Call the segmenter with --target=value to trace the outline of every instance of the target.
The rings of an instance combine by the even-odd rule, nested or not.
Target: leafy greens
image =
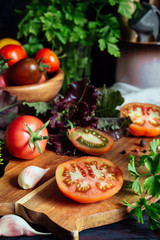
[[[104,98],[107,90],[101,92],[101,89],[97,90],[87,79],[83,79],[79,81],[72,82],[67,90],[64,95],[60,95],[55,101],[55,104],[51,111],[50,124],[49,137],[50,135],[50,141],[53,145],[54,151],[59,154],[69,154],[71,155],[77,152],[70,142],[66,134],[67,130],[70,126],[69,121],[75,126],[88,127],[88,126],[100,129],[106,131],[116,140],[123,134],[124,135],[126,134],[129,124],[128,119],[120,118],[119,119],[120,113],[118,110],[114,109],[121,104],[123,99],[119,92],[118,96],[117,98],[117,92],[113,90],[109,90],[112,94],[106,97],[107,99],[101,108],[102,112],[107,103],[112,103],[113,97],[115,100],[111,107],[113,111],[108,111],[109,118],[101,118],[96,115],[96,110],[99,109],[100,103],[102,99],[102,94]],[[105,116],[108,114],[104,110]],[[120,132],[116,131],[121,128]]]
[[[158,147],[160,144],[160,139],[155,140],[155,138],[150,144],[150,151],[149,155],[144,155],[140,157],[139,165],[141,166],[144,165],[148,171],[147,173],[143,174],[139,174],[136,169],[135,164],[135,156],[130,155],[130,162],[128,166],[128,169],[132,176],[134,176],[134,182],[131,182],[129,186],[132,189],[138,194],[140,195],[145,191],[144,197],[139,198],[135,205],[131,204],[126,201],[123,201],[124,205],[133,208],[130,213],[131,215],[135,215],[140,223],[144,223],[144,221],[142,217],[142,210],[144,207],[149,218],[149,222],[151,230],[160,229],[160,204],[158,203],[153,203],[149,205],[148,201],[147,200],[147,193],[156,199],[160,196],[160,174],[159,176],[160,170],[160,152],[156,152]],[[147,177],[144,181],[142,186],[141,187],[140,183],[139,179],[143,177]]]

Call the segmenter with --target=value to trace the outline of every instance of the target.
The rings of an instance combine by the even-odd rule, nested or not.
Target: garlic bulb
[[[22,218],[16,215],[12,214],[8,214],[0,218],[0,236],[11,237],[26,235],[26,236],[41,235],[47,235],[52,233],[45,233],[39,232],[35,230]]]
[[[29,166],[22,170],[23,171],[19,174],[18,178],[18,182],[19,186],[23,188],[24,189],[29,189],[34,187],[40,180],[49,169],[50,168],[45,169],[35,166]]]

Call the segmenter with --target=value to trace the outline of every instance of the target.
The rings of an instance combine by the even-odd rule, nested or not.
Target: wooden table
[[[139,198],[133,191],[128,189],[128,184],[133,179],[128,170],[129,157],[131,154],[136,156],[136,161],[137,171],[145,171],[144,168],[139,167],[138,164],[139,157],[144,154],[142,150],[147,149],[146,155],[149,153],[149,144],[152,139],[150,138],[146,139],[147,143],[147,147],[140,147],[140,142],[141,138],[126,137],[118,140],[114,145],[111,151],[101,157],[111,160],[120,167],[124,175],[124,183],[122,189],[113,197],[104,201],[91,204],[81,204],[73,201],[65,197],[59,190],[56,183],[54,175],[57,165],[62,162],[77,158],[78,157],[61,156],[57,155],[51,150],[46,150],[42,157],[40,156],[33,160],[25,161],[16,159],[12,157],[6,152],[5,158],[9,160],[9,163],[6,167],[5,175],[0,180],[1,187],[0,200],[0,215],[3,215],[13,213],[17,214],[21,216],[31,223],[40,224],[44,226],[56,236],[60,239],[75,240],[79,240],[79,232],[80,232],[86,229],[92,229],[96,227],[105,226],[109,224],[118,222],[121,220],[126,219],[129,215],[129,209],[122,204],[122,200],[125,200],[133,204]],[[50,169],[37,185],[33,189],[27,190],[20,189],[17,182],[17,176],[24,168],[31,165],[35,165],[44,168],[50,167]],[[122,150],[126,150],[126,154],[122,154]],[[150,203],[155,200],[149,198]]]

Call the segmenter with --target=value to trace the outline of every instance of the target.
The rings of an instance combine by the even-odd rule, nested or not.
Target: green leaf
[[[157,206],[150,204],[152,205],[145,205],[145,209],[148,215],[149,216],[154,219],[159,219],[160,217],[159,213],[157,212],[160,210],[159,206],[157,209]],[[158,204],[159,205],[160,207],[160,204]]]
[[[149,157],[147,158],[145,158],[145,162],[144,163],[149,172],[152,173],[154,172],[153,160]]]
[[[132,209],[130,213],[132,215],[133,215],[137,216],[138,222],[142,223],[143,225],[144,221],[142,215],[142,207],[137,207],[133,209]]]
[[[107,42],[107,46],[108,52],[112,55],[116,57],[120,57],[120,50],[118,46],[112,43]]]
[[[131,15],[132,9],[130,3],[128,0],[122,0],[124,1],[120,1],[118,9],[118,11],[120,14],[129,18],[131,18],[132,14]]]
[[[144,182],[143,185],[145,190],[149,192],[149,194],[153,197],[158,198],[160,194],[160,184],[159,180],[157,176],[152,176],[148,177]]]
[[[102,38],[98,40],[100,50],[103,51],[105,50],[106,46],[106,41]]]
[[[116,5],[119,1],[115,0],[108,0],[109,4],[112,6]]]
[[[136,170],[135,165],[135,161],[134,163],[135,157],[136,156],[130,155],[130,163],[128,165],[128,169],[131,174],[132,175],[138,177],[139,177],[139,175]]]
[[[145,205],[145,209],[149,217],[149,221],[150,229],[153,230],[160,229],[160,221],[159,223],[160,217],[160,213],[159,215],[160,209],[160,204],[156,203],[152,203],[149,207],[149,205]]]
[[[120,115],[120,111],[116,109],[119,105],[120,107],[124,101],[124,99],[119,91],[116,91],[110,88],[106,88],[105,84],[103,87],[99,89],[99,94],[98,101],[96,106],[95,115],[98,117],[119,117]]]
[[[135,208],[136,206],[127,202],[128,201],[123,200],[123,205],[124,205],[131,208]]]
[[[40,115],[38,114],[46,115],[47,111],[48,111],[52,109],[52,105],[46,102],[38,102],[32,103],[24,102],[23,105],[25,105],[29,107],[30,108],[34,108],[36,112],[36,116]]]
[[[140,184],[139,181],[139,177],[135,177],[135,181],[133,183],[132,182],[130,186],[135,192],[136,193],[139,195],[141,195],[143,191],[143,189]]]
[[[150,147],[151,153],[152,151],[155,155],[157,151],[157,148],[160,144],[160,139],[153,139],[152,143],[151,141],[150,143]]]

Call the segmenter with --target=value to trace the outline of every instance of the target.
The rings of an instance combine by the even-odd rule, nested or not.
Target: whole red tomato
[[[10,45],[6,45],[0,49],[1,56],[2,55],[6,60],[10,59],[11,60],[7,61],[9,67],[10,66],[11,66],[20,60],[27,57],[27,55],[23,47],[19,45],[9,44]]]
[[[5,136],[5,142],[6,148],[10,154],[14,156],[15,157],[22,159],[32,159],[38,156],[43,153],[46,147],[47,143],[48,135],[48,131],[46,127],[48,124],[48,122],[44,124],[41,120],[36,117],[28,115],[24,115],[19,117],[18,117],[11,122],[6,131]]]
[[[55,53],[48,48],[45,48],[41,49],[36,53],[35,58],[37,61],[41,59],[42,59],[41,62],[48,65],[49,67],[50,68],[45,67],[43,68],[46,72],[47,73],[52,73],[58,70],[60,66],[60,62],[58,58]]]
[[[7,79],[8,85],[12,86],[15,85],[24,85],[33,84],[39,82],[42,76],[42,72],[40,70],[39,66],[37,62],[34,58],[26,58],[22,59],[13,65],[8,69],[7,75]]]

